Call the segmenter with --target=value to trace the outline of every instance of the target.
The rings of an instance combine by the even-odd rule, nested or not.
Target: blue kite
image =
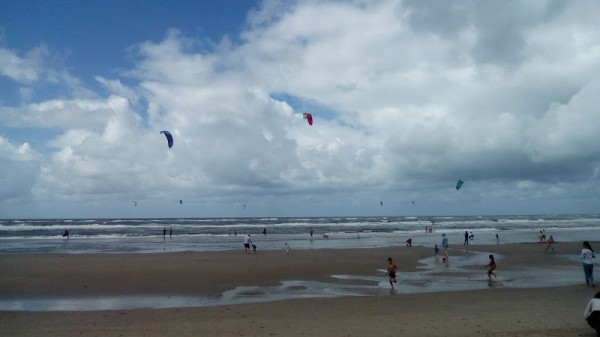
[[[173,144],[173,138],[170,132],[168,131],[160,131],[160,133],[165,135],[167,139],[168,143],[168,147],[171,148],[172,148]]]

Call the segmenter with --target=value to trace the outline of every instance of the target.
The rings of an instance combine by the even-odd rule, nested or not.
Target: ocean
[[[552,235],[557,242],[600,241],[600,215],[522,215],[518,216],[439,216],[417,217],[341,217],[217,218],[119,219],[0,219],[0,253],[136,253],[239,250],[243,249],[242,240],[249,233],[258,250],[269,250],[282,249],[286,241],[292,249],[312,249],[371,248],[404,245],[407,239],[411,237],[413,245],[430,247],[441,242],[441,235],[446,233],[451,245],[463,245],[465,230],[474,234],[473,244],[497,244],[496,233],[501,243],[537,242],[539,231],[545,231],[547,236]],[[426,232],[426,226],[432,226],[432,233]],[[62,237],[65,230],[69,230],[69,237]],[[309,234],[312,228],[314,235]]]

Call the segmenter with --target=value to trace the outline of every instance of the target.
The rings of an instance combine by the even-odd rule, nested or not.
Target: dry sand
[[[581,313],[596,290],[583,286],[583,271],[581,271],[581,284],[567,287],[516,289],[489,288],[485,290],[415,294],[387,293],[373,296],[308,299],[200,308],[151,309],[74,312],[0,312],[0,336],[358,336],[594,336],[595,332],[587,326]],[[253,255],[240,252],[200,252],[161,254],[82,254],[78,255],[30,254],[0,255],[0,299],[72,296],[106,296],[137,294],[219,296],[223,291],[245,285],[274,285],[286,280],[310,280],[332,282],[331,275],[340,274],[384,277],[378,269],[385,269],[387,256],[393,257],[399,268],[399,273],[417,270],[417,260],[431,255],[432,250],[418,247],[391,247],[389,248],[346,250],[294,250],[287,254],[281,251],[263,251]],[[578,263],[561,258],[560,254],[579,255],[580,243],[558,243],[555,255],[543,253],[545,246],[538,244],[471,246],[471,251],[479,250],[503,255],[497,271],[526,269],[531,266],[551,268]],[[462,245],[450,250],[451,257],[464,253]],[[481,268],[483,279],[486,271]]]

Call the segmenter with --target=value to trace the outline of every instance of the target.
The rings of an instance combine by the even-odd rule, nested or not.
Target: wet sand
[[[297,280],[333,283],[356,282],[335,280],[331,275],[364,276],[380,280],[379,291],[369,296],[301,299],[211,307],[63,312],[35,311],[0,311],[0,336],[311,336],[595,336],[582,317],[583,309],[596,290],[583,286],[583,273],[576,258],[581,250],[579,243],[558,243],[554,254],[544,253],[545,245],[533,243],[515,245],[471,246],[469,255],[477,251],[501,255],[497,271],[501,281],[504,273],[527,272],[534,268],[538,274],[570,266],[569,272],[578,273],[581,283],[568,286],[518,289],[492,285],[481,290],[414,293],[390,292],[383,273],[387,257],[393,257],[399,268],[399,275],[419,272],[419,260],[432,257],[432,249],[400,247],[350,250],[292,250],[288,255],[282,251],[264,251],[253,254],[238,252],[202,252],[166,254],[0,255],[0,299],[21,298],[180,295],[218,298],[226,291],[241,286],[274,286],[284,281]],[[450,248],[450,264],[460,257],[474,260],[471,266],[477,282],[486,284],[485,265],[487,260],[476,254],[469,256],[462,245]],[[290,286],[288,292],[303,290],[302,286]],[[246,296],[257,295],[260,291],[246,290]]]

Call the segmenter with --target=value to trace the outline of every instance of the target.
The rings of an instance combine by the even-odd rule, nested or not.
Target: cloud
[[[594,0],[569,3],[539,2],[455,2],[376,1],[302,1],[294,2],[266,1],[248,16],[248,23],[239,40],[224,38],[215,43],[170,29],[160,43],[144,42],[134,46],[136,64],[115,78],[95,77],[109,96],[87,90],[80,79],[68,72],[39,70],[31,74],[45,74],[49,82],[69,89],[71,97],[58,97],[20,105],[0,107],[0,127],[16,129],[33,127],[59,129],[59,135],[45,141],[52,153],[35,158],[40,174],[27,185],[37,199],[99,200],[120,199],[162,200],[167,197],[220,204],[251,200],[274,204],[287,212],[300,212],[290,204],[308,202],[318,206],[314,212],[327,212],[327,207],[342,212],[371,213],[368,200],[426,200],[429,212],[464,212],[464,205],[472,205],[471,212],[528,211],[517,202],[531,199],[531,211],[550,209],[565,200],[573,212],[590,208],[580,203],[581,194],[594,201],[600,197],[588,184],[598,181],[599,154],[595,146],[600,129],[594,94],[600,90],[600,33],[592,13],[599,6]],[[169,130],[175,138],[174,148],[168,149],[160,130]],[[36,79],[23,70],[11,76],[25,83]],[[450,194],[458,177],[466,182],[460,194]],[[307,107],[315,118],[312,127],[301,116]]]
[[[3,187],[0,190],[0,199],[11,204],[22,199],[28,199],[30,196],[30,190],[35,182],[38,172],[38,167],[41,160],[41,156],[33,150],[29,144],[25,143],[18,145],[12,144],[6,139],[0,136],[0,183]]]
[[[0,48],[0,74],[20,83],[29,83],[38,81],[43,71],[43,60],[48,54],[47,48],[42,46],[31,50],[23,57],[18,56],[15,52],[5,48]]]

